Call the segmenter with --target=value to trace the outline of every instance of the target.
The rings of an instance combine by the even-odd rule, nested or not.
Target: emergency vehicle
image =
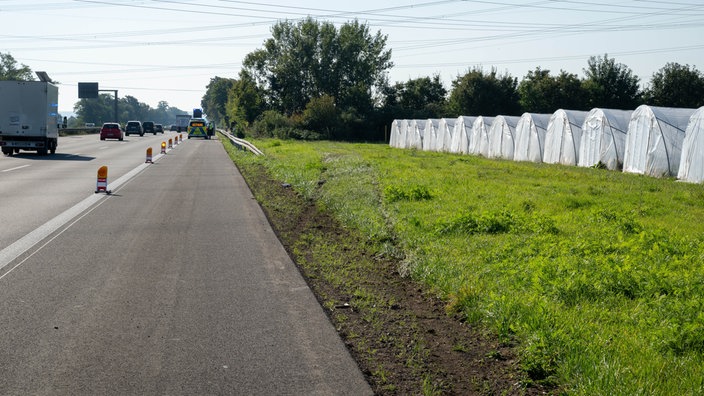
[[[209,128],[208,124],[206,120],[202,118],[194,118],[189,121],[187,132],[188,132],[188,140],[192,137],[202,137],[205,139],[210,139],[211,134],[209,132]]]

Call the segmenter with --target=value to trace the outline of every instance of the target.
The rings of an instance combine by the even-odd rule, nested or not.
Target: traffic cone
[[[161,145],[161,154],[166,154],[166,142],[162,142]]]
[[[168,147],[169,149],[173,149],[173,141],[170,137],[168,141]]]
[[[146,151],[146,159],[145,163],[153,163],[152,158],[152,149],[150,146]]]

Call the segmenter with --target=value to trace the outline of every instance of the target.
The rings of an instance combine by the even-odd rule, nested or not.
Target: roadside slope
[[[272,179],[261,164],[239,163],[238,167],[286,249],[295,261],[377,394],[498,394],[517,395],[550,393],[546,388],[525,387],[526,380],[510,347],[499,343],[479,328],[462,323],[458,317],[449,317],[445,311],[445,304],[418,284],[398,273],[401,264],[392,258],[372,253],[363,237],[347,230],[310,200],[306,200],[282,181]]]

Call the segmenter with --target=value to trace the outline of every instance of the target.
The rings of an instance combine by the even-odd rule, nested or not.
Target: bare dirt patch
[[[264,169],[258,166],[249,166],[241,170],[282,242],[304,276],[375,392],[380,395],[440,394],[455,395],[522,395],[557,394],[558,390],[539,386],[526,386],[528,382],[511,348],[498,342],[481,329],[463,323],[461,318],[449,316],[445,310],[445,304],[415,281],[399,275],[399,263],[387,257],[369,252],[363,240],[343,228],[329,215],[319,210],[314,203],[303,199],[289,187],[269,178]],[[321,250],[328,252],[327,256],[315,253]]]

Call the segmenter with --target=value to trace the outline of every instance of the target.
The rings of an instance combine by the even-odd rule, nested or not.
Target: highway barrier
[[[241,149],[249,150],[256,155],[263,155],[263,153],[251,143],[243,139],[238,138],[226,131],[220,131],[223,135],[227,136],[231,143]]]

